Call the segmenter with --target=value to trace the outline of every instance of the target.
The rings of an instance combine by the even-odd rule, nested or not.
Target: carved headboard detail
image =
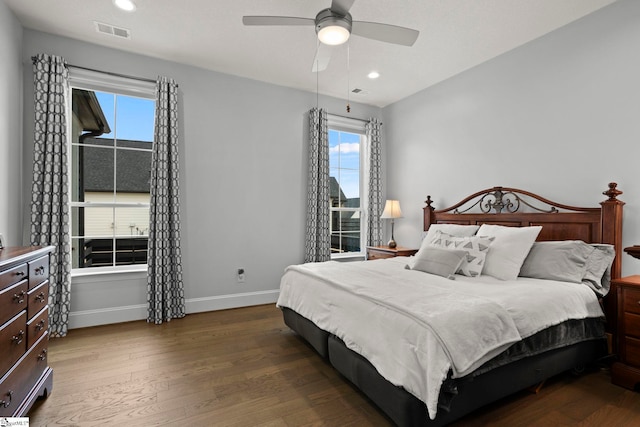
[[[428,230],[431,224],[444,223],[467,224],[492,224],[518,227],[540,225],[542,229],[537,240],[541,241],[558,240],[582,240],[588,243],[603,243],[615,245],[616,255],[611,270],[612,278],[621,278],[622,240],[622,215],[624,202],[616,198],[623,193],[617,189],[617,184],[612,182],[608,186],[608,190],[601,192],[609,198],[601,202],[599,207],[577,207],[554,202],[530,192],[514,188],[498,186],[477,192],[444,209],[435,209],[431,196],[427,196],[424,209],[424,231]],[[615,312],[615,289],[611,288],[611,298],[605,298],[605,310],[608,316]]]

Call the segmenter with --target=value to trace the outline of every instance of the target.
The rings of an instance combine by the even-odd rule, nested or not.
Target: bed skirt
[[[550,377],[571,369],[582,368],[607,355],[606,338],[591,339],[568,346],[555,349],[514,361],[476,375],[471,374],[462,378],[446,380],[440,392],[437,417],[433,420],[429,419],[426,406],[423,402],[403,389],[388,382],[377,371],[365,358],[350,349],[337,337],[317,327],[314,323],[290,309],[282,308],[285,323],[308,342],[322,357],[327,359],[333,367],[355,385],[369,398],[398,426],[439,426],[448,424],[481,407],[518,391],[537,384]]]

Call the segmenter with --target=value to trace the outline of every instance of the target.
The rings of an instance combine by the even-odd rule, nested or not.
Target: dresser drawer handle
[[[43,329],[45,325],[45,321],[46,320],[42,319],[34,326],[35,331],[39,331]]]
[[[44,302],[45,300],[45,296],[44,292],[41,292],[34,298],[35,302]]]
[[[35,274],[38,275],[43,275],[45,271],[45,267],[43,266],[41,266],[35,269]]]
[[[20,330],[18,333],[11,338],[12,343],[17,345],[22,343],[23,342],[24,334],[25,336],[24,331]]]
[[[43,349],[41,353],[38,355],[37,359],[40,361],[42,361],[46,359],[47,355],[47,349]]]
[[[16,274],[14,275],[19,276],[23,276],[26,274],[22,271],[18,271],[14,273]]]
[[[13,391],[8,391],[6,395],[8,398],[8,400],[0,400],[0,405],[5,408],[8,408],[11,404]]]
[[[18,294],[14,294],[13,299],[17,304],[21,304],[24,302],[24,298],[27,292],[23,291]]]

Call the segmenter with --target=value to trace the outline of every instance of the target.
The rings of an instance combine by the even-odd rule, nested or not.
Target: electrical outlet
[[[244,283],[245,281],[245,271],[243,268],[239,268],[237,271],[237,282],[240,283]]]

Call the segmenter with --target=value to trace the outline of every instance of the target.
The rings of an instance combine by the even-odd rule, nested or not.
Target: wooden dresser
[[[399,246],[395,248],[391,248],[388,246],[367,246],[367,260],[371,260],[389,258],[400,256],[411,256],[415,254],[419,249],[412,249]]]
[[[612,365],[612,382],[616,384],[633,390],[640,381],[640,274],[612,280],[612,288],[616,288],[618,313],[617,320],[617,345],[618,361]]]
[[[20,417],[25,415],[38,397],[48,395],[52,388],[52,371],[47,362],[48,338],[49,255],[54,247],[8,247],[0,250],[0,416]]]

